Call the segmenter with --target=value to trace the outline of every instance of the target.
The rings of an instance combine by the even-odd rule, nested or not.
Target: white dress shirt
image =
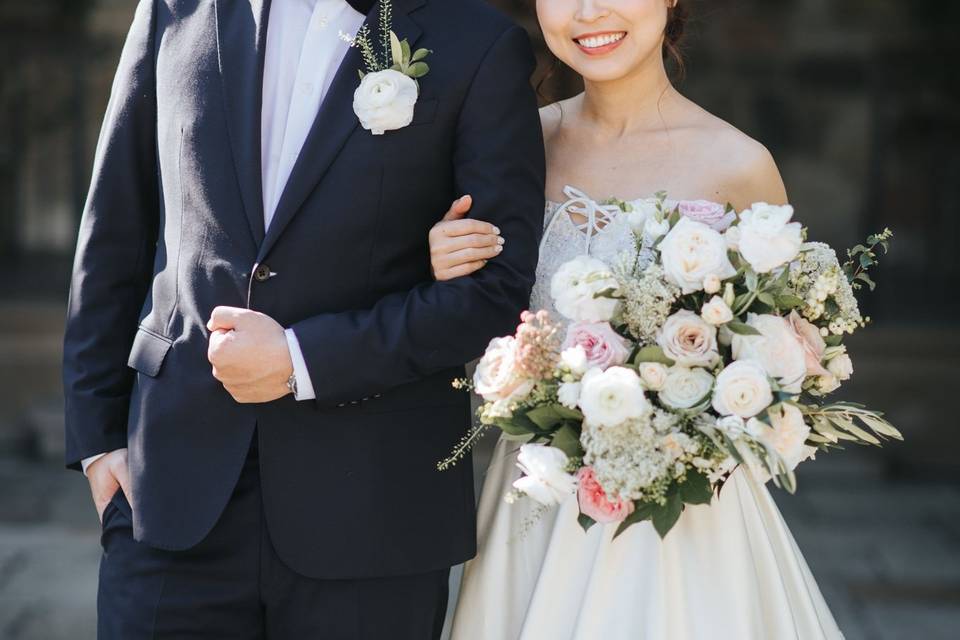
[[[349,47],[340,36],[341,32],[353,36],[366,19],[344,0],[276,0],[271,4],[265,51],[261,124],[262,181],[265,229],[269,227],[286,184],[324,98]],[[287,329],[285,333],[298,385],[297,400],[311,400],[315,398],[314,389],[297,339],[292,329]],[[82,460],[83,472],[104,453]]]

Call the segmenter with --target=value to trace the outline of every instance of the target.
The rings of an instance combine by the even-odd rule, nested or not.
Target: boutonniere
[[[364,25],[353,38],[347,38],[351,45],[360,48],[365,70],[360,72],[361,82],[354,95],[353,108],[363,128],[376,135],[406,127],[412,122],[414,110],[419,94],[419,80],[429,72],[429,67],[424,60],[432,51],[421,48],[412,53],[409,41],[400,39],[392,29],[392,6],[390,0],[380,0],[379,20],[380,52],[376,51],[368,26]]]

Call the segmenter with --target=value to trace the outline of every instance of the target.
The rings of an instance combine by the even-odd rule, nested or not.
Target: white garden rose
[[[722,280],[732,277],[737,273],[728,259],[726,242],[721,234],[706,225],[684,217],[673,227],[660,244],[661,258],[667,279],[673,284],[680,287],[684,294],[689,294],[703,289],[705,279],[712,275]]]
[[[508,402],[521,399],[527,396],[534,387],[534,382],[520,374],[517,364],[518,357],[516,341],[513,336],[492,339],[485,353],[478,363],[474,375],[474,390],[488,402]]]
[[[588,370],[588,361],[585,349],[580,345],[576,345],[563,350],[561,354],[561,365],[567,368],[574,376],[581,376]]]
[[[658,396],[664,406],[677,410],[684,410],[696,407],[709,398],[714,382],[714,378],[710,373],[700,368],[690,368],[675,366],[670,369],[664,385]]]
[[[781,404],[769,411],[772,426],[764,425],[758,439],[765,445],[776,451],[780,456],[789,470],[794,470],[800,463],[814,455],[815,449],[806,445],[807,439],[810,435],[811,429],[805,422],[802,412],[795,406],[787,404]]]
[[[641,380],[634,370],[622,367],[611,367],[605,371],[595,368],[587,372],[582,381],[579,404],[587,422],[597,426],[616,426],[629,420],[643,418],[653,409],[645,396]]]
[[[704,321],[713,326],[719,326],[729,322],[734,318],[733,313],[731,309],[721,296],[714,295],[710,301],[704,304],[701,310],[701,316]]]
[[[582,385],[578,382],[566,382],[560,384],[558,391],[558,401],[564,406],[570,409],[575,409],[578,404]]]
[[[760,315],[751,313],[748,317],[747,324],[760,332],[761,335],[734,335],[732,342],[732,353],[735,360],[753,360],[760,363],[770,377],[776,378],[784,390],[794,393],[799,393],[807,373],[806,352],[796,333],[786,318],[780,316],[765,314]]]
[[[745,419],[755,416],[771,405],[774,399],[767,373],[759,363],[747,360],[740,360],[729,365],[717,376],[714,388],[713,407],[722,416],[735,415]]]
[[[828,371],[839,380],[843,381],[848,380],[853,376],[853,364],[851,359],[848,354],[843,353],[829,360],[827,364]]]
[[[525,475],[513,483],[514,487],[542,505],[551,506],[559,503],[576,492],[576,478],[567,471],[569,460],[566,454],[559,449],[541,444],[523,444],[520,449],[517,460],[517,465]]]
[[[669,370],[667,366],[661,363],[654,362],[639,363],[638,371],[644,386],[648,389],[655,392],[662,390],[667,378]]]
[[[353,108],[363,127],[375,135],[381,135],[388,131],[400,129],[409,125],[412,121],[415,107],[418,97],[418,87],[415,80],[398,71],[390,69],[366,74],[354,94]]]
[[[567,318],[575,321],[592,322],[605,322],[610,320],[613,316],[619,301],[605,296],[597,297],[601,292],[617,289],[618,284],[608,266],[601,261],[585,254],[563,264],[556,272],[551,280],[551,294],[558,312]]]
[[[690,367],[697,366],[712,366],[719,358],[716,328],[692,311],[682,310],[670,316],[664,324],[657,336],[657,341],[666,356],[677,364]]]
[[[755,203],[751,208],[741,213],[738,228],[739,237],[736,243],[739,251],[744,258],[757,273],[767,273],[782,265],[789,263],[798,255],[803,241],[801,223],[790,222],[794,212],[793,207],[789,205],[777,206],[764,203]]]

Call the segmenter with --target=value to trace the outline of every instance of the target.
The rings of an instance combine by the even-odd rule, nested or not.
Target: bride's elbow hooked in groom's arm
[[[467,277],[422,283],[411,290],[385,296],[370,309],[317,315],[297,323],[292,327],[299,341],[320,405],[334,406],[359,397],[367,397],[465,363],[479,356],[491,338],[512,331],[526,306],[534,282],[544,203],[545,164],[542,135],[535,95],[529,81],[534,68],[533,54],[526,31],[511,25],[492,43],[475,71],[459,113],[452,157],[453,177],[452,192],[469,195],[470,219],[461,222],[485,236],[496,227],[500,236],[510,239],[483,268]],[[374,366],[356,367],[357,362],[378,363]]]

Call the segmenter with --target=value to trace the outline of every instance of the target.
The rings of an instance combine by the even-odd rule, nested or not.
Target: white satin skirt
[[[501,438],[488,471],[479,508],[479,555],[466,566],[452,628],[451,640],[810,640],[843,638],[793,538],[766,487],[754,481],[745,470],[736,471],[712,505],[689,507],[663,542],[649,522],[637,524],[613,541],[614,525],[597,525],[585,533],[577,522],[578,509],[575,497],[537,517],[538,508],[525,498],[510,506],[502,500],[520,474],[515,464],[518,444]]]

